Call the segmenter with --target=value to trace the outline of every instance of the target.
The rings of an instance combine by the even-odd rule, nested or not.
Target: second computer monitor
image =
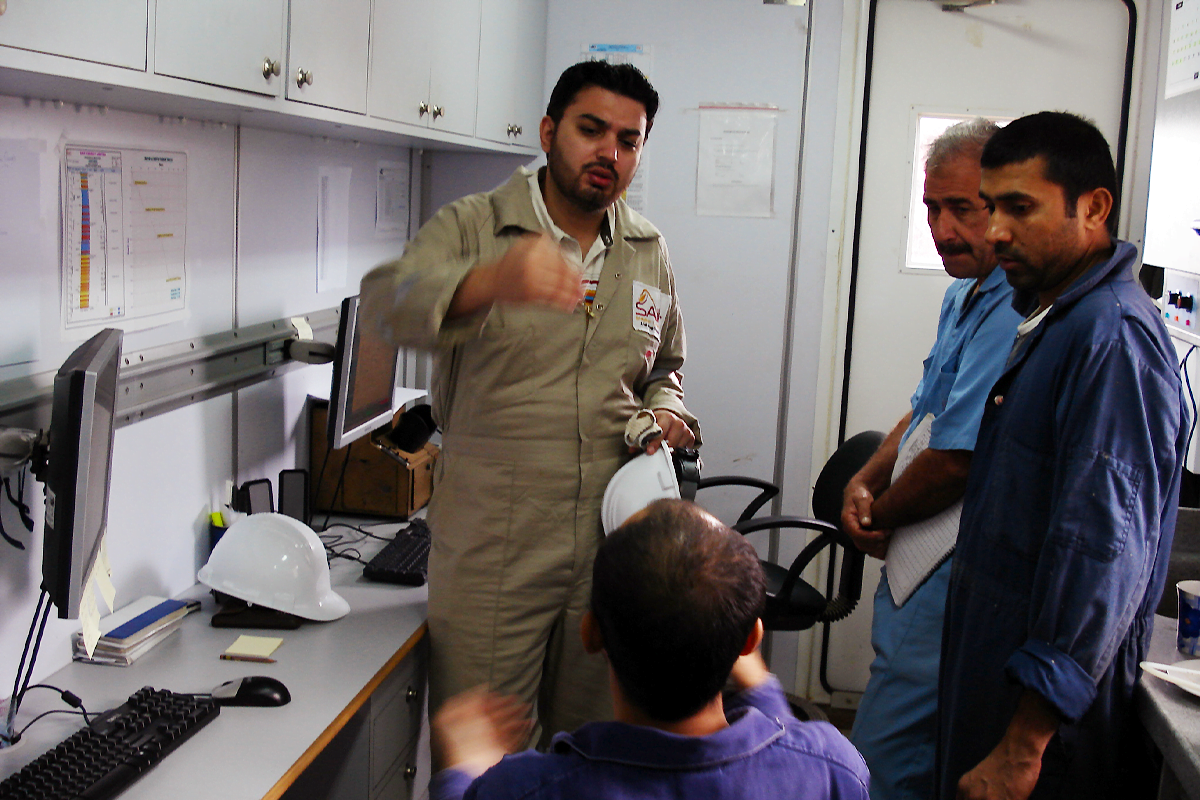
[[[122,336],[121,330],[105,329],[77,348],[63,364],[54,378],[52,416],[49,437],[49,455],[45,481],[46,496],[42,574],[43,588],[63,619],[78,619],[91,572],[97,560],[106,527]]]
[[[359,297],[353,296],[343,299],[334,361],[328,420],[328,433],[330,448],[339,449],[374,430],[389,425],[394,411],[393,401],[399,352],[375,334],[372,327],[361,325],[358,315]]]

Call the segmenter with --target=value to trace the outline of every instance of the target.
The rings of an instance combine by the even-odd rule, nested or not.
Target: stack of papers
[[[127,666],[179,628],[185,615],[201,608],[198,600],[170,600],[159,597],[147,596],[102,619],[100,623],[100,630],[104,631],[90,656],[87,652],[82,631],[77,631],[72,638],[74,660],[90,663]]]
[[[887,576],[893,600],[898,607],[903,605],[928,577],[950,557],[956,544],[963,503],[961,499],[948,508],[922,521],[895,529],[889,543],[885,561]],[[898,454],[892,477],[894,482],[920,453],[929,447],[933,414],[927,414],[908,437]]]

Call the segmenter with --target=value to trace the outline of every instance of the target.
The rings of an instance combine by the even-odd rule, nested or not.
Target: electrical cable
[[[20,734],[15,732],[15,720],[24,691],[28,688],[37,649],[40,645],[41,637],[51,604],[49,600],[49,593],[43,589],[39,596],[19,664],[7,715],[0,738],[10,745],[19,740]],[[34,640],[34,631],[38,631],[36,642],[31,655],[30,645]],[[26,674],[26,665],[27,659],[29,666]],[[24,688],[22,686],[24,675]]]
[[[21,692],[21,696],[18,701],[22,700],[26,693],[34,689],[45,689],[54,691],[59,693],[60,697],[65,703],[73,708],[79,709],[83,716],[86,724],[90,724],[89,715],[80,697],[71,692],[49,684],[38,683],[28,686]]]
[[[1190,381],[1190,376],[1187,363],[1189,358],[1197,346],[1193,345],[1183,359],[1181,365],[1184,378],[1188,391],[1188,396],[1191,403],[1192,419],[1184,452],[1185,458],[1190,451],[1192,442],[1197,426],[1197,402]]]
[[[55,714],[83,715],[83,712],[64,709],[54,709],[42,713],[35,717],[20,730],[15,735],[14,742],[19,740],[28,729],[35,723],[47,716]],[[85,717],[86,724],[86,714]]]

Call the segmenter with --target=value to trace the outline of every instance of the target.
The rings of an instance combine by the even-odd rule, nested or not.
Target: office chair
[[[760,493],[749,504],[731,527],[743,534],[772,529],[812,531],[818,534],[787,567],[767,561],[761,561],[767,580],[767,600],[763,620],[766,630],[803,630],[819,623],[836,622],[852,612],[861,596],[864,556],[840,527],[843,490],[850,479],[870,459],[885,437],[878,431],[864,431],[845,441],[827,461],[814,484],[812,503],[814,518],[790,516],[753,516],[780,491],[777,486],[766,481],[740,476],[723,476],[699,479],[696,490],[717,486],[745,486],[758,489]],[[825,594],[819,591],[800,577],[815,557],[827,547],[833,556],[840,546],[842,552],[837,591],[833,593],[834,573],[832,560]]]

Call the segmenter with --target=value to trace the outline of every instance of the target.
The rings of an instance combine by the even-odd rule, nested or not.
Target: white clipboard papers
[[[892,598],[897,606],[902,606],[921,584],[950,557],[956,543],[962,506],[962,499],[935,515],[917,523],[896,528],[889,543],[885,563]],[[910,465],[917,455],[928,447],[934,415],[928,413],[919,423],[898,453],[892,476],[893,482]]]

